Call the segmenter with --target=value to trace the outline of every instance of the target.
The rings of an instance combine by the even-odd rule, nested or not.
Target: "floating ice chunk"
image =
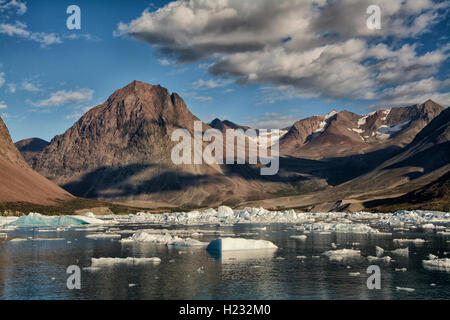
[[[340,250],[332,250],[324,252],[322,255],[326,256],[330,261],[340,261],[338,262],[345,261],[346,259],[355,258],[359,258],[360,256],[360,250],[346,249],[342,249]]]
[[[290,238],[300,240],[306,240],[307,238],[307,236],[305,235],[292,235],[294,236],[290,236]]]
[[[8,241],[11,242],[21,242],[28,241],[28,239],[26,238],[15,238]]]
[[[170,243],[169,244],[169,245],[183,247],[194,247],[201,246],[205,246],[209,243],[198,241],[198,240],[187,238],[189,239],[183,239],[174,241]]]
[[[239,238],[219,238],[210,242],[206,250],[213,251],[221,251],[244,250],[267,249],[277,249],[277,246],[272,243],[272,242],[264,240],[258,240]]]
[[[86,235],[86,238],[95,239],[120,239],[121,237],[121,235],[120,234],[108,233],[93,233],[95,234],[90,234]]]
[[[150,234],[146,232],[142,231],[139,231],[131,236],[130,238],[122,239],[121,242],[147,242],[161,244],[168,244],[173,242],[176,241],[182,240],[182,238],[168,234]]]
[[[389,256],[382,257],[378,257],[368,256],[367,258],[369,263],[384,263],[389,264],[391,262],[392,258]]]
[[[413,292],[416,290],[412,288],[400,287],[396,287],[397,292],[398,291]]]
[[[384,249],[378,246],[375,247],[376,253],[376,257],[381,257],[384,253]]]
[[[353,276],[353,277],[361,275],[360,274],[360,272],[351,272],[350,271],[349,276]]]
[[[408,257],[409,255],[409,248],[402,248],[398,249],[391,251],[392,254],[399,256]]]
[[[17,217],[6,217],[0,216],[0,226],[7,225],[17,220],[19,218]]]
[[[407,270],[407,268],[395,268],[395,271],[398,272],[406,272]]]
[[[295,258],[302,260],[307,259],[307,257],[305,256],[298,256]]]
[[[225,206],[220,206],[218,209],[217,217],[222,218],[226,218],[234,215],[234,211],[229,207]]]
[[[104,221],[99,219],[82,216],[44,216],[38,213],[30,213],[29,215],[20,217],[16,220],[8,224],[8,225],[24,227],[45,226],[61,226],[78,225],[97,224],[101,224],[105,223]]]
[[[398,244],[402,245],[410,243],[415,244],[422,244],[426,242],[424,239],[416,238],[418,239],[393,239],[394,243],[398,243]]]
[[[156,264],[161,262],[161,259],[157,257],[147,258],[138,258],[128,257],[126,258],[92,258],[91,268],[92,267],[96,268],[94,267],[108,266],[118,264],[129,264],[134,265],[148,263],[154,263]]]
[[[440,259],[435,256],[433,256],[434,259],[427,260],[423,260],[422,262],[425,269],[432,270],[443,271],[450,272],[450,259],[448,258],[444,258]]]
[[[169,245],[182,247],[205,246],[208,244],[197,240],[189,238],[183,239],[177,236],[173,236],[168,233],[160,234],[150,234],[144,231],[140,231],[132,235],[130,238],[121,239],[121,242],[144,242]]]
[[[426,224],[421,225],[421,228],[424,229],[434,229],[436,228],[434,224],[430,223]]]

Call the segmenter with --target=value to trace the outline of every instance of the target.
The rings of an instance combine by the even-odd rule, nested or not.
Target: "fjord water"
[[[0,299],[7,299],[450,299],[450,273],[439,271],[430,271],[423,268],[422,261],[429,253],[444,257],[450,250],[447,239],[434,233],[397,233],[390,234],[310,233],[306,240],[291,239],[290,235],[299,234],[291,225],[278,224],[266,226],[244,224],[227,227],[202,226],[201,229],[215,229],[244,238],[270,240],[280,248],[276,251],[242,251],[230,252],[220,256],[207,252],[204,247],[182,248],[146,243],[122,243],[116,240],[86,238],[88,231],[43,231],[36,228],[21,228],[8,232],[8,238],[28,238],[32,240],[0,242]],[[375,246],[381,246],[393,260],[390,264],[376,263],[381,269],[381,290],[368,290],[366,283],[368,276],[366,270],[370,264],[365,258],[331,262],[321,253],[332,249],[333,243],[337,249],[352,248],[360,250],[362,256],[375,256]],[[91,259],[101,257],[159,257],[162,261],[158,264],[147,263],[135,265],[115,264],[90,269]],[[422,244],[409,244],[409,257],[392,255],[389,251],[400,247],[391,240],[395,238],[419,238],[428,240]],[[69,290],[66,285],[67,277],[66,270],[71,264],[82,267],[80,290]],[[218,235],[207,234],[196,239],[206,242],[215,239]],[[397,287],[416,289],[412,292],[397,290]],[[155,228],[155,226],[140,225],[134,229]],[[190,229],[182,226],[170,228]],[[120,227],[129,230],[130,226]]]

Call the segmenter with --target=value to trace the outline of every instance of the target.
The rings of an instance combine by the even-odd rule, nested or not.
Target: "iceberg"
[[[322,255],[326,256],[330,261],[333,261],[342,262],[348,259],[357,258],[361,256],[360,250],[348,249],[342,249],[340,250],[332,250],[324,252]]]
[[[450,260],[449,258],[445,258],[439,259],[438,257],[431,255],[429,255],[429,260],[423,260],[422,262],[425,269],[430,270],[443,271],[450,272]]]
[[[400,287],[396,287],[397,292],[398,291],[413,292],[416,290],[412,288]]]
[[[143,231],[139,231],[131,236],[130,238],[126,238],[121,240],[122,243],[132,242],[151,243],[168,245],[182,247],[189,247],[206,246],[208,243],[201,242],[195,239],[188,238],[184,239],[177,236],[173,236],[167,232],[160,234],[153,234]]]
[[[94,268],[102,266],[107,266],[119,264],[138,265],[138,264],[151,263],[157,264],[161,262],[161,259],[157,257],[147,258],[138,258],[128,257],[126,258],[92,258],[91,263],[91,267]]]
[[[267,249],[277,249],[278,247],[270,241],[262,240],[258,240],[239,238],[219,238],[210,242],[206,249],[209,251],[219,251],[217,252],[240,250],[246,250]]]
[[[44,216],[38,213],[30,213],[29,215],[20,217],[16,220],[8,224],[8,226],[28,227],[45,226],[62,226],[79,225],[98,224],[102,224],[105,222],[99,219],[82,216]]]

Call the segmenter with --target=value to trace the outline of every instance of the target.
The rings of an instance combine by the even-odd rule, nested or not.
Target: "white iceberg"
[[[444,258],[440,259],[437,257],[432,255],[428,255],[430,260],[423,260],[422,262],[425,269],[432,270],[443,271],[450,272],[450,259],[448,258]]]
[[[225,251],[242,250],[246,250],[269,249],[277,249],[278,247],[270,241],[264,240],[258,240],[239,238],[219,238],[210,242],[206,250],[212,251],[216,251],[221,252]]]
[[[131,242],[151,243],[168,245],[182,247],[187,247],[206,246],[208,243],[201,242],[195,239],[188,238],[184,239],[180,237],[171,235],[167,232],[163,232],[162,234],[153,233],[149,233],[145,231],[139,231],[131,236],[130,238],[126,238],[121,240],[122,243]]]
[[[412,243],[413,244],[422,244],[426,242],[424,239],[416,238],[418,239],[393,239],[394,243],[397,243],[401,245]]]
[[[359,258],[361,255],[360,250],[348,249],[343,249],[339,250],[332,250],[324,252],[322,255],[326,256],[330,261],[335,261],[340,262],[344,261],[348,259]]]
[[[102,224],[105,222],[99,219],[82,216],[44,216],[38,213],[30,213],[29,215],[20,217],[16,220],[8,224],[10,226],[28,227],[43,226],[62,226],[79,225],[98,224]]]
[[[292,235],[294,236],[290,236],[290,238],[300,240],[306,240],[307,238],[307,236],[305,235]]]
[[[107,266],[119,264],[128,264],[135,265],[147,263],[152,263],[157,264],[161,262],[161,259],[157,257],[147,258],[140,258],[129,257],[125,258],[92,258],[91,262],[91,267],[94,268],[102,266]]]

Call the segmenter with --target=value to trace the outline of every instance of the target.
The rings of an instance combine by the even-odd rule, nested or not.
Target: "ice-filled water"
[[[198,212],[157,215],[143,214],[124,216],[85,217],[91,219],[101,220],[102,224],[71,224],[38,225],[10,224],[14,219],[2,218],[0,229],[0,299],[450,299],[450,259],[449,214],[419,211],[390,214],[300,213],[292,211],[272,212],[261,209],[232,210],[222,208]],[[73,264],[81,267],[81,290],[68,290],[66,283],[69,276],[65,269]],[[367,289],[367,267],[375,264],[381,268],[381,290]],[[219,238],[227,239],[224,243],[233,250],[206,250],[208,244]],[[258,242],[248,242],[239,239],[271,241],[274,247],[261,249]]]

